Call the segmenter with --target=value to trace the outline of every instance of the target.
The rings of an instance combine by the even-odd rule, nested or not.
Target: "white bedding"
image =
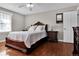
[[[38,41],[43,38],[47,36],[46,33],[46,31],[42,31],[36,32],[37,31],[32,32],[26,31],[19,31],[17,32],[10,32],[8,36],[8,38],[10,38],[12,40],[20,42],[24,42],[26,46],[26,47],[30,48],[32,44],[36,43]]]

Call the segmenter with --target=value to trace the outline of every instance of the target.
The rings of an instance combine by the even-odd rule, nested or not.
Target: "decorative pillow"
[[[45,25],[41,26],[43,27],[42,30],[45,30]]]
[[[34,25],[36,26],[31,26],[28,31],[33,32],[36,28],[38,26]]]
[[[45,26],[43,25],[44,26],[40,25],[42,26],[36,26],[38,27],[34,30],[37,31],[41,31],[45,30]]]

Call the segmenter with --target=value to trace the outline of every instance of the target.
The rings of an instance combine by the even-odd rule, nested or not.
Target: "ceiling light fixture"
[[[32,3],[27,3],[24,5],[19,6],[19,8],[25,7],[29,9],[31,12],[34,6],[34,4]]]
[[[28,7],[31,12],[33,10],[31,9],[35,6],[31,3],[27,3],[26,5],[27,9]]]
[[[35,6],[31,3],[27,3],[26,6],[29,8],[31,8]]]

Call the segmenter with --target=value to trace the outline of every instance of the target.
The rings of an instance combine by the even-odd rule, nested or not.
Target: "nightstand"
[[[56,31],[48,31],[47,33],[48,37],[48,41],[54,42],[58,42],[58,40],[57,36],[58,32]]]

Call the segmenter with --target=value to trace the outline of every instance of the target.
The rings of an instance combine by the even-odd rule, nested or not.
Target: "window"
[[[1,13],[0,11],[0,32],[12,31],[11,30],[11,15],[10,15],[6,13]]]

